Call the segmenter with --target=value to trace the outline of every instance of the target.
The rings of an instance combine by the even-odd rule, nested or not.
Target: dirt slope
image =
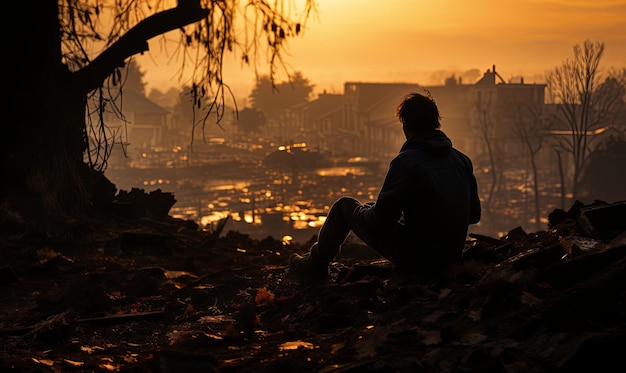
[[[464,263],[437,277],[424,278],[399,273],[356,240],[349,242],[332,268],[329,282],[305,283],[291,279],[285,266],[289,252],[304,252],[311,242],[288,246],[270,237],[259,241],[228,230],[228,224],[213,232],[202,231],[191,222],[168,218],[96,217],[74,222],[62,235],[51,237],[13,228],[1,234],[0,252],[0,370],[26,372],[281,372],[285,371],[318,372],[533,372],[586,370],[611,371],[626,369],[621,353],[626,341],[626,237],[622,226],[600,216],[622,211],[622,205],[602,205],[591,212],[578,203],[571,210],[553,212],[549,230],[530,234],[514,228],[502,239],[476,235],[467,244]]]

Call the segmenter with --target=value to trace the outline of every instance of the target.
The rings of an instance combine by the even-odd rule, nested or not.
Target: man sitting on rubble
[[[339,253],[342,244],[351,231],[370,247],[394,264],[398,271],[414,274],[436,274],[452,264],[461,262],[469,224],[479,223],[481,210],[472,163],[468,156],[453,148],[451,140],[441,130],[439,109],[432,98],[418,93],[411,93],[399,104],[396,114],[402,127],[406,140],[397,156],[392,160],[383,184],[376,201],[363,204],[354,198],[346,196],[339,199],[331,206],[326,220],[319,232],[318,240],[305,255],[292,254],[289,259],[289,271],[293,276],[314,280],[327,279],[329,265]]]

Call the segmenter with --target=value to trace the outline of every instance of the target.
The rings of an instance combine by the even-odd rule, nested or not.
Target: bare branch
[[[107,76],[117,67],[123,66],[125,59],[131,56],[148,50],[147,40],[170,31],[198,21],[208,16],[208,10],[188,5],[178,7],[155,14],[142,21],[130,30],[89,64],[83,68],[73,73],[73,79],[76,88],[85,94],[99,87]],[[181,2],[186,4],[189,2]]]

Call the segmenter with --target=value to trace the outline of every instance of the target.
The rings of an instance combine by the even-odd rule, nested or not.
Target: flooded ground
[[[230,217],[225,229],[247,234],[256,240],[270,236],[288,241],[305,242],[318,232],[332,203],[341,196],[352,196],[364,202],[375,200],[382,183],[390,160],[371,160],[360,158],[335,158],[307,152],[298,147],[295,155],[286,147],[229,148],[221,145],[217,149],[213,146],[198,150],[190,157],[182,152],[143,152],[122,166],[110,167],[105,174],[120,189],[142,188],[147,191],[157,190],[173,193],[177,201],[169,213],[174,217],[192,220],[209,229],[221,219]],[[491,211],[484,210],[482,222],[470,227],[470,232],[499,237],[505,234],[510,228],[519,226],[528,231],[545,230],[547,221],[534,222],[534,208],[528,172],[518,167],[505,172],[504,188],[493,202]],[[559,197],[557,184],[547,182],[541,189],[541,216],[546,217],[557,205]],[[486,197],[492,176],[480,168],[475,168],[482,198]]]
[[[259,160],[241,158],[186,166],[182,165],[171,167],[143,167],[139,162],[130,167],[107,169],[106,176],[120,189],[142,188],[147,191],[159,189],[173,193],[177,201],[169,213],[174,217],[192,220],[204,227],[209,227],[225,217],[230,217],[225,229],[248,234],[253,238],[260,239],[270,236],[280,239],[305,242],[318,232],[332,203],[340,196],[349,195],[364,201],[375,200],[385,172],[386,164],[359,159],[328,159],[315,165],[291,164],[287,162],[270,167]]]

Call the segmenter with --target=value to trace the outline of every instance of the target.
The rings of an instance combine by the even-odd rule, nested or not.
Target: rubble
[[[624,226],[624,202],[608,203],[598,201],[588,206],[577,201],[569,211],[556,210],[549,216],[548,230],[528,233],[517,227],[498,239],[472,233],[464,251],[464,262],[435,277],[413,276],[395,272],[391,265],[357,240],[347,242],[336,262],[332,264],[330,281],[318,283],[298,282],[289,277],[286,264],[289,253],[305,251],[312,242],[286,243],[270,237],[260,241],[229,229],[226,220],[215,231],[202,231],[197,225],[136,206],[126,206],[113,217],[94,217],[71,223],[68,233],[53,238],[20,230],[13,234],[4,233],[0,245],[0,287],[3,299],[0,312],[0,370],[30,372],[85,372],[104,371],[147,372],[263,372],[286,371],[344,372],[432,371],[451,372],[474,371],[515,372],[619,371],[626,368],[620,353],[626,343],[626,230]],[[168,196],[156,197],[167,207]]]

